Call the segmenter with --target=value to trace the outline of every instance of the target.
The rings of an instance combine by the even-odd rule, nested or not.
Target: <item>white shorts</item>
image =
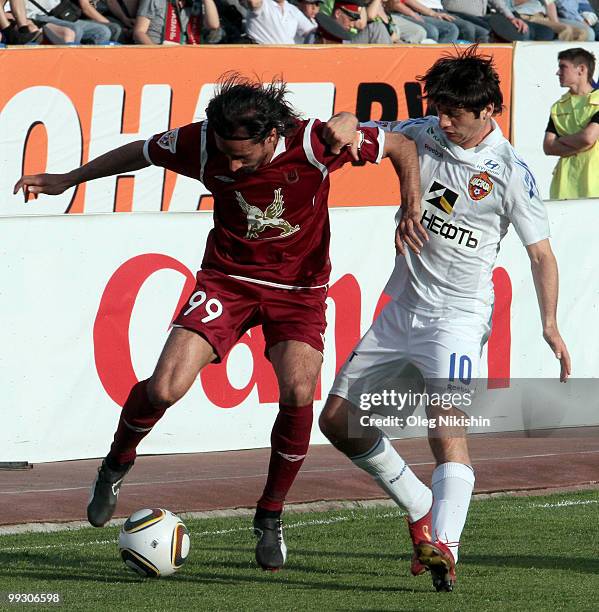
[[[330,393],[345,398],[357,406],[363,393],[380,393],[385,390],[417,387],[415,391],[422,391],[414,375],[414,369],[428,392],[474,392],[480,370],[482,349],[487,340],[490,330],[490,309],[487,316],[457,311],[442,317],[427,317],[408,311],[396,301],[391,301],[385,308],[354,349],[337,375]]]

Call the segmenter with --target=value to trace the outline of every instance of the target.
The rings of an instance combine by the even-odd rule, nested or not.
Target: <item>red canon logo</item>
[[[143,254],[130,259],[118,268],[108,282],[102,296],[94,325],[94,348],[96,367],[101,382],[107,393],[118,405],[122,406],[137,378],[132,365],[129,329],[133,308],[142,285],[155,272],[165,269],[175,270],[185,276],[185,283],[172,319],[176,315],[195,285],[194,274],[178,260],[163,254]],[[252,375],[246,387],[239,389],[232,386],[227,375],[226,359],[220,364],[211,365],[203,370],[200,377],[203,389],[210,402],[222,408],[238,407],[256,386],[260,403],[276,403],[278,399],[277,382],[271,367],[263,354],[264,340],[260,327],[248,331],[239,341],[247,345],[252,355]],[[509,387],[511,337],[510,318],[512,291],[510,279],[505,269],[497,267],[492,275],[495,288],[495,306],[493,314],[493,328],[488,347],[488,388]],[[362,334],[360,327],[362,291],[354,275],[346,274],[330,287],[329,298],[334,301],[336,314],[334,332],[337,371]],[[375,310],[374,319],[390,299],[382,293]],[[319,382],[315,399],[321,399],[322,391]]]

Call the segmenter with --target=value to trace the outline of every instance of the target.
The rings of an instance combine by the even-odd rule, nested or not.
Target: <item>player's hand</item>
[[[549,328],[544,330],[543,335],[544,338],[551,348],[557,358],[560,362],[560,382],[566,382],[571,372],[571,360],[566,346],[559,332],[556,328]]]
[[[446,13],[435,13],[434,18],[437,18],[445,21],[452,22],[456,20],[456,17],[453,16]]]
[[[348,147],[352,158],[356,161],[360,161],[358,148],[359,140],[359,133],[357,132],[358,120],[352,113],[342,112],[335,115],[324,125],[323,132],[323,137],[325,141],[330,147],[332,153],[338,155],[344,147]]]
[[[28,202],[30,193],[35,199],[40,194],[59,195],[72,186],[71,182],[67,179],[67,175],[63,174],[38,174],[34,175],[26,175],[20,178],[14,188],[13,193],[16,194],[22,188],[25,202]]]
[[[407,206],[403,207],[402,217],[395,233],[395,244],[397,252],[404,256],[406,255],[406,244],[414,253],[419,255],[424,243],[429,240],[428,234],[421,223],[421,214],[419,202],[416,202]]]

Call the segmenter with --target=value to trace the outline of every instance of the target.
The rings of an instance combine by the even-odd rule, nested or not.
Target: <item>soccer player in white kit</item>
[[[440,58],[421,79],[426,97],[439,115],[400,122],[377,122],[385,131],[400,132],[417,143],[421,171],[422,207],[399,209],[396,239],[398,255],[385,291],[393,298],[357,345],[336,378],[319,423],[324,435],[359,467],[372,475],[383,489],[406,511],[414,550],[411,571],[415,576],[430,569],[436,591],[452,591],[455,580],[455,562],[475,480],[463,427],[429,428],[429,443],[436,460],[431,490],[416,476],[378,428],[360,425],[361,414],[352,386],[387,369],[393,371],[409,363],[417,368],[427,384],[427,391],[468,390],[478,376],[482,349],[489,335],[493,300],[492,272],[501,240],[512,223],[530,258],[532,274],[538,298],[544,336],[561,365],[560,378],[564,383],[570,372],[570,358],[557,326],[558,267],[549,243],[549,222],[533,175],[503,135],[493,117],[501,112],[503,100],[492,58],[479,55],[475,45],[453,57]],[[328,122],[329,140],[336,149],[354,142],[357,119],[346,112]],[[428,405],[426,415],[433,418],[444,415],[466,416],[455,404],[450,409]]]

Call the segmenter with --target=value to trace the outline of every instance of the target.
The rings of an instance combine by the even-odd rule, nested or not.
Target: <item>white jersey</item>
[[[419,153],[422,196],[422,222],[430,237],[418,256],[408,249],[406,257],[397,256],[394,270],[385,291],[412,312],[440,316],[455,309],[489,316],[493,301],[492,272],[502,240],[512,222],[524,246],[533,244],[549,237],[549,226],[544,204],[540,198],[534,177],[524,162],[520,159],[495,122],[493,131],[475,148],[465,149],[450,142],[440,127],[436,116],[400,122],[373,122],[365,125],[377,125],[386,131],[400,132],[415,141]],[[399,210],[396,221],[402,218]]]

